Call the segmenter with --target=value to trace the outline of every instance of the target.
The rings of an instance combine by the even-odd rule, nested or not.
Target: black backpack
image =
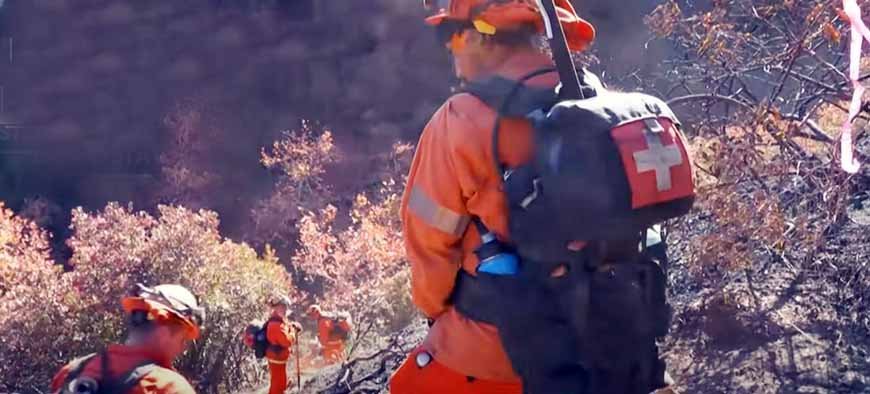
[[[532,88],[524,84],[528,79],[557,70],[543,69],[530,73],[516,82],[499,77],[467,85],[465,90],[498,112],[493,132],[493,150],[494,164],[504,179],[504,189],[509,205],[509,228],[512,241],[520,247],[546,243],[545,249],[555,242],[565,243],[575,240],[619,241],[633,238],[650,226],[687,214],[694,204],[695,194],[691,158],[677,118],[663,100],[641,93],[622,93],[605,90],[592,73],[581,70],[583,100],[561,100],[555,90]],[[529,163],[509,169],[501,161],[498,154],[499,126],[501,117],[526,117],[534,126],[535,156]],[[533,254],[540,251],[525,250]]]
[[[338,317],[334,318],[329,318],[332,322],[332,328],[329,336],[331,340],[340,340],[345,341],[349,339],[349,332],[342,327],[339,323],[345,319]]]
[[[98,354],[96,353],[74,360],[70,365],[70,371],[59,390],[59,394],[125,394],[134,388],[142,378],[155,369],[157,365],[151,361],[147,361],[116,377],[109,377],[109,363],[107,352],[103,351]],[[85,367],[99,355],[101,364],[101,376],[97,378],[81,375]]]
[[[269,343],[267,339],[266,328],[269,322],[267,321],[255,334],[254,339],[254,343],[253,348],[256,359],[261,359],[264,357],[269,346]]]
[[[687,214],[693,206],[695,198],[695,183],[690,153],[678,119],[663,100],[641,93],[622,93],[604,89],[597,77],[584,70],[578,73],[567,47],[557,18],[551,21],[550,43],[556,68],[537,70],[515,81],[497,77],[468,85],[466,91],[497,111],[492,144],[494,164],[504,180],[504,189],[509,205],[510,238],[519,246],[580,240],[620,241],[634,238],[650,226]],[[498,156],[499,126],[502,117],[527,118],[534,126],[535,146],[534,158],[528,163],[516,168],[506,168]],[[557,90],[529,88],[525,83],[532,78],[556,71],[562,83]],[[541,2],[554,19],[555,7],[551,0]]]
[[[258,329],[254,334],[252,347],[256,358],[260,359],[264,358],[268,349],[271,345],[268,341],[267,335],[267,331],[268,325],[272,322],[276,322],[281,321],[274,318],[270,318],[261,326]]]
[[[557,68],[537,70],[516,81],[496,78],[467,85],[467,91],[498,112],[493,131],[493,163],[501,175],[509,211],[510,245],[503,245],[520,257],[522,268],[516,275],[468,274],[460,270],[451,300],[458,311],[470,319],[494,324],[515,371],[522,377],[524,394],[646,394],[668,384],[655,341],[668,333],[670,311],[665,294],[665,259],[641,241],[649,227],[688,213],[695,202],[695,188],[691,159],[679,121],[664,101],[642,93],[622,93],[605,90],[592,73],[576,71],[561,30],[552,0],[542,0],[547,13],[550,42]],[[506,168],[497,153],[501,117],[527,118],[534,128],[535,148],[533,160],[516,168]],[[530,88],[524,83],[535,77],[557,71],[563,84],[558,90]],[[568,250],[570,241],[588,241],[582,250]],[[473,218],[480,235],[489,231],[478,218]],[[567,273],[555,279],[550,274],[561,268]]]

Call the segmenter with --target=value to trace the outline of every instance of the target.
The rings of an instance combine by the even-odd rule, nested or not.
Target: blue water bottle
[[[478,272],[496,275],[514,275],[518,273],[519,269],[519,259],[517,255],[513,253],[490,231],[476,218],[475,223],[480,234],[482,243],[474,252],[479,259]]]

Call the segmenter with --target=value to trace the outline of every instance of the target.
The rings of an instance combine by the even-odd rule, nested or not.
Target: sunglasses
[[[435,30],[436,36],[439,44],[447,46],[452,41],[454,37],[462,33],[463,31],[474,28],[472,23],[465,21],[445,20],[436,27]]]

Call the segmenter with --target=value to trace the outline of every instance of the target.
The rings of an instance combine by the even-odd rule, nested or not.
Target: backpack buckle
[[[540,182],[540,178],[535,178],[533,181],[533,191],[522,200],[520,204],[522,208],[527,210],[529,205],[535,201],[539,197],[541,190]]]
[[[73,394],[96,394],[99,390],[99,386],[96,380],[90,377],[79,377],[72,380],[69,384],[67,388],[67,392]]]
[[[510,168],[512,169],[506,169],[504,172],[502,177],[504,182],[507,182],[513,173],[514,173],[514,169]]]
[[[655,118],[647,118],[642,120],[647,128],[650,132],[657,134],[661,133],[665,131],[663,127],[659,121]]]
[[[418,367],[419,368],[423,368],[430,364],[432,360],[432,359],[431,355],[427,352],[423,351],[423,352],[418,353],[415,358],[415,362]]]

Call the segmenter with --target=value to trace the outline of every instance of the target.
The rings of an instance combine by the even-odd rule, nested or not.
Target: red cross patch
[[[692,169],[686,144],[671,120],[665,118],[640,120],[622,125],[612,130],[611,135],[619,150],[630,186],[632,197],[632,208],[635,209],[688,197],[694,195],[694,186]]]

